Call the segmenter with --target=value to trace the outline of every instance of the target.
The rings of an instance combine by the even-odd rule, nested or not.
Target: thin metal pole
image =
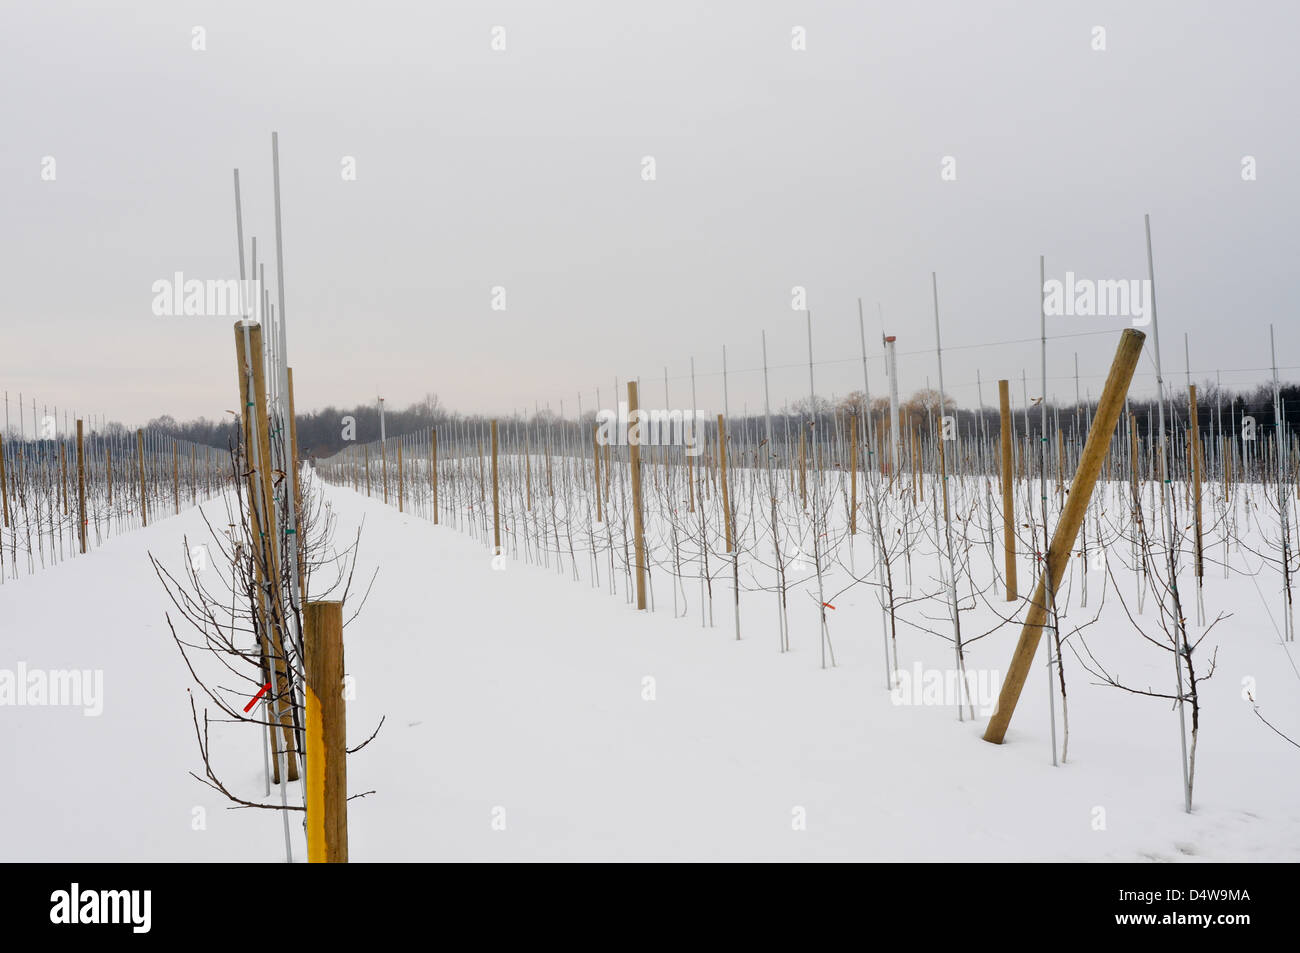
[[[1176,578],[1177,567],[1172,506],[1169,496],[1170,488],[1166,447],[1164,396],[1164,386],[1161,363],[1152,246],[1149,214],[1145,214],[1144,219],[1151,301],[1152,332],[1157,381],[1157,398],[1159,419],[1158,432],[1161,471],[1159,475],[1169,566],[1169,587],[1174,600],[1173,624],[1175,628],[1175,665],[1177,686],[1185,809],[1187,813],[1191,813],[1191,793],[1187,750],[1182,668],[1182,658],[1186,651],[1186,642]]]

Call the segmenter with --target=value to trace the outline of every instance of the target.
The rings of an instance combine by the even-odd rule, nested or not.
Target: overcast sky
[[[962,406],[996,399],[996,379],[1030,373],[1029,395],[1040,394],[1037,344],[1039,317],[1038,255],[1046,255],[1048,277],[1145,278],[1144,213],[1151,213],[1165,375],[1184,385],[1183,333],[1188,332],[1194,379],[1263,380],[1272,321],[1284,377],[1296,378],[1298,97],[1297,6],[1279,2],[684,2],[180,2],[46,2],[0,7],[0,259],[5,279],[0,345],[0,390],[136,424],[159,414],[217,417],[236,404],[232,321],[225,317],[154,317],[152,283],[174,275],[215,280],[238,275],[231,170],[241,169],[246,235],[273,242],[270,131],[279,132],[289,348],[300,410],[384,398],[400,407],[433,391],[449,408],[492,413],[541,406],[612,406],[614,378],[642,377],[643,405],[661,406],[666,366],[672,406],[689,406],[689,358],[695,357],[699,407],[722,410],[721,349],[728,347],[730,410],[762,407],[760,334],[766,330],[774,405],[808,393],[805,316],[791,307],[791,288],[807,288],[819,393],[860,389],[857,298],[864,302],[869,355],[879,356],[882,325],[899,339],[901,390],[937,383],[930,273],[937,272],[946,387]],[[1124,318],[1051,317],[1048,335],[1108,332],[1049,341],[1049,394],[1073,398],[1076,351],[1084,389],[1097,394]],[[1153,393],[1152,363],[1144,359],[1134,391]],[[1256,181],[1243,181],[1243,156],[1255,156]],[[493,288],[505,288],[505,311],[492,310]],[[343,178],[344,156],[355,157],[356,180]],[[944,156],[955,159],[956,180],[943,179]],[[872,389],[886,385],[873,359]]]

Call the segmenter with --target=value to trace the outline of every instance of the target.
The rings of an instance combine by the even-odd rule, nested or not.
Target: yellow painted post
[[[346,755],[346,708],[343,695],[344,673],[342,602],[318,601],[304,604],[306,779],[308,859],[310,863],[348,863]]]

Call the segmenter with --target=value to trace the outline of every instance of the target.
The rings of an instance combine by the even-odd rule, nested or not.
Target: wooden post
[[[1123,332],[1099,402],[1095,419],[1079,462],[1078,473],[1060,517],[1048,551],[1046,571],[1040,575],[1022,632],[1001,690],[998,703],[983,737],[986,741],[1001,744],[1032,664],[1048,612],[1045,588],[1050,578],[1053,593],[1057,592],[1111,440],[1145,339],[1143,332],[1130,328]]]
[[[386,460],[386,439],[381,439],[381,478],[383,498],[384,503],[388,504],[388,490]]]
[[[634,514],[634,530],[637,608],[643,611],[647,606],[645,584],[645,551],[640,460],[641,423],[638,407],[638,393],[636,381],[628,381],[628,443]]]
[[[998,380],[1001,424],[1001,476],[1002,504],[1004,516],[1004,531],[1003,536],[1005,560],[1006,601],[1015,601],[1018,597],[1013,485],[1014,481],[1012,445],[1012,419],[1009,394],[1009,380]]]
[[[494,419],[491,423],[491,471],[493,494],[493,510],[494,555],[501,555],[501,546],[499,504],[498,455],[498,422]]]
[[[107,502],[110,507],[112,503],[113,478],[112,477],[112,468],[111,445],[106,445],[105,449],[107,486]]]
[[[1191,467],[1193,482],[1195,549],[1195,574],[1198,579],[1203,579],[1202,497],[1202,479],[1201,445],[1199,435],[1197,393],[1195,385],[1189,385],[1189,414],[1190,434],[1189,449],[1191,456]]]
[[[178,456],[178,448],[175,440],[173,438],[173,477],[174,499],[174,513],[179,515],[179,479]]]
[[[81,554],[86,554],[86,522],[84,449],[83,440],[83,419],[77,419],[76,426],[76,456],[78,499],[78,517],[80,550]]]
[[[65,516],[68,512],[68,487],[67,474],[66,443],[60,442],[59,447],[60,455],[62,498],[62,510]]]
[[[438,490],[437,467],[437,435],[436,428],[431,428],[430,435],[430,476],[432,491],[433,524],[438,524]]]
[[[403,461],[402,440],[399,436],[397,440],[398,485],[398,501],[399,513],[404,511],[404,474]]]
[[[242,430],[243,478],[247,496],[250,536],[255,541],[260,540],[261,524],[256,514],[256,488],[252,446],[255,438],[251,411],[253,403],[249,398],[248,378],[241,333],[238,323],[235,328],[237,360],[237,381]],[[260,644],[262,677],[269,682],[271,675],[271,644],[267,634],[267,606],[262,562],[255,555],[253,561],[257,600],[256,610]],[[280,747],[277,732],[273,725],[267,725],[270,746],[273,783],[280,784]],[[237,541],[235,549],[236,561],[241,557],[243,544]],[[265,707],[269,712],[271,708],[269,699]]]
[[[348,863],[346,756],[346,718],[343,694],[344,671],[342,603],[318,601],[304,604],[306,780],[308,859],[310,863]]]
[[[363,464],[365,472],[365,477],[366,491],[368,498],[371,494],[371,490],[370,475],[368,459],[368,444],[363,447]]]
[[[137,442],[139,473],[140,493],[140,505],[142,526],[147,526],[146,478],[145,480],[143,429],[137,429]]]
[[[724,527],[726,547],[726,552],[730,553],[733,548],[733,544],[728,486],[726,456],[726,438],[724,418],[722,414],[717,414],[717,421],[719,448],[719,467],[720,471]]]
[[[263,632],[270,633],[270,642],[263,641],[263,651],[275,677],[274,705],[276,717],[282,727],[289,782],[299,780],[291,709],[291,687],[288,676],[283,636],[285,620],[281,599],[280,568],[274,542],[275,532],[274,501],[261,324],[234,323],[239,391],[247,410],[250,477],[248,483],[252,535],[259,575],[265,572],[259,583],[268,582],[264,590],[269,597]],[[252,441],[257,445],[258,472],[253,471]],[[249,361],[245,360],[245,329],[249,337]],[[248,376],[252,377],[252,399],[249,399]],[[257,493],[261,494],[262,506],[254,505]]]

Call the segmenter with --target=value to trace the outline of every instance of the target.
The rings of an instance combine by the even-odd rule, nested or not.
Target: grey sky
[[[289,342],[301,409],[371,400],[378,392],[399,408],[431,391],[460,411],[505,412],[540,404],[612,404],[614,377],[642,376],[644,404],[659,405],[667,365],[673,406],[689,406],[689,357],[696,356],[700,407],[721,410],[721,347],[728,346],[730,409],[761,407],[760,331],[767,331],[775,404],[807,394],[805,323],[791,307],[791,286],[807,287],[818,361],[858,356],[857,297],[865,300],[869,353],[879,354],[878,301],[900,347],[903,392],[937,381],[933,347],[930,271],[938,272],[947,388],[963,406],[975,403],[977,369],[993,403],[997,376],[1039,375],[1036,344],[968,348],[1038,334],[1038,254],[1046,254],[1048,277],[1145,278],[1142,213],[1152,214],[1165,372],[1181,387],[1185,330],[1197,379],[1223,367],[1225,383],[1254,382],[1268,361],[1268,322],[1276,323],[1280,364],[1297,365],[1293,264],[1297,256],[1297,7],[1277,2],[1010,3],[546,2],[503,3],[171,2],[17,4],[0,11],[0,215],[6,298],[0,334],[0,389],[134,424],[158,414],[217,416],[235,405],[232,324],[227,318],[154,318],[151,284],[178,271],[198,279],[236,276],[231,168],[244,178],[245,231],[271,252],[270,130],[280,132]],[[1051,392],[1073,396],[1073,354],[1095,395],[1114,347],[1114,333],[1050,342]],[[817,367],[818,392],[841,394],[861,386],[861,366],[850,360]],[[1051,318],[1049,335],[1122,328],[1123,319]],[[1244,155],[1257,157],[1258,181],[1241,180]],[[957,181],[940,180],[943,156],[956,158]],[[57,180],[41,181],[42,157],[56,157]],[[492,287],[506,288],[507,311],[491,310]],[[356,157],[356,182],[340,176],[342,156]],[[655,157],[657,180],[642,181],[642,156]],[[806,51],[791,50],[793,27],[806,28]],[[191,49],[193,26],[206,29],[206,51]],[[506,50],[491,49],[493,26],[505,28]],[[1106,51],[1091,48],[1096,25],[1106,28]],[[1134,390],[1152,392],[1149,361]],[[885,384],[873,361],[873,391]]]

